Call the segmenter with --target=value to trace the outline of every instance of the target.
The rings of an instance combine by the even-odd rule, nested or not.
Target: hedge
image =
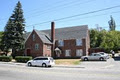
[[[25,63],[33,58],[30,56],[16,56],[15,59],[18,63],[19,62]]]
[[[10,56],[0,56],[0,61],[8,62],[12,61],[13,58]]]

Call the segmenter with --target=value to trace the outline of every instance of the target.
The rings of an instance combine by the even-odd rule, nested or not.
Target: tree
[[[102,43],[102,37],[104,36],[105,30],[99,31],[95,29],[91,29],[93,30],[90,30],[90,44],[91,48],[92,48],[100,47],[101,41]]]
[[[101,47],[102,47],[106,50],[108,51],[113,50],[117,51],[118,50],[120,49],[120,32],[118,31],[109,31],[109,33],[108,31],[106,35],[105,33],[105,37],[104,35],[103,40],[100,46]]]
[[[91,30],[90,31],[90,44],[91,48],[97,48],[95,47],[103,48],[106,52],[110,52],[110,50],[113,50],[118,51],[120,48],[120,31],[113,31],[115,30],[111,31],[105,31],[107,30],[98,31],[93,29]]]
[[[3,40],[2,42],[3,38],[4,32],[0,32],[0,50],[3,51]]]
[[[116,26],[115,22],[112,16],[110,16],[111,20],[109,22],[108,20],[110,31],[111,31],[115,30]]]
[[[12,50],[12,54],[14,58],[16,51],[23,49],[24,42],[24,38],[23,35],[25,30],[24,26],[25,28],[25,20],[23,16],[23,12],[21,3],[20,2],[19,0],[17,4],[17,5],[14,10],[12,16],[11,15],[5,27],[4,36],[4,41],[5,39],[4,43],[6,47],[7,48],[11,48]]]

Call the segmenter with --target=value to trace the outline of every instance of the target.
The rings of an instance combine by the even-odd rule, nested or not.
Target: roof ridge
[[[55,30],[62,29],[70,28],[81,27],[88,27],[88,25],[80,25],[76,26],[71,26],[67,27],[55,28]],[[38,31],[43,31],[43,32],[48,30],[52,30],[51,29],[48,29],[44,30],[40,30]]]

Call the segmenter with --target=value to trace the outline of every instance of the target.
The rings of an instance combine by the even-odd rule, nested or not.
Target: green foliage
[[[16,56],[15,59],[17,62],[21,62],[25,63],[33,58],[30,56]]]
[[[110,31],[111,31],[115,30],[116,26],[115,22],[112,16],[110,16],[111,20],[109,22],[108,20]]]
[[[105,30],[99,31],[98,31],[94,29],[93,29],[91,30],[90,31],[90,46],[93,48],[99,47],[100,43],[102,42],[102,38],[104,35],[105,32],[106,34]]]
[[[0,32],[0,50],[4,51],[3,50],[4,44],[2,39],[3,39],[4,32]]]
[[[25,24],[25,19],[23,17],[23,12],[22,7],[20,2],[18,1],[17,5],[14,10],[13,13],[10,17],[5,27],[3,40],[2,40],[4,44],[5,48],[4,50],[8,49],[12,49],[13,52],[11,53],[15,54],[15,52],[24,48],[23,46],[24,44],[24,39],[23,34],[25,30],[24,28],[25,26],[24,22]]]
[[[90,30],[90,41],[91,39],[90,44],[91,48],[94,48],[99,47],[100,48],[104,48],[106,52],[110,52],[108,51],[113,50],[118,51],[120,48],[120,31],[106,31],[104,30],[100,31],[94,30]]]
[[[13,59],[12,58],[11,56],[0,56],[0,61],[9,62]]]

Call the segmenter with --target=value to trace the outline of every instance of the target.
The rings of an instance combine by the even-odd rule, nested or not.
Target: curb
[[[68,66],[64,65],[55,65],[54,67],[66,68],[84,68],[86,67],[78,66],[73,66],[69,65],[71,66],[67,65]]]
[[[84,68],[86,67],[78,66],[66,65],[54,65],[53,67],[66,68]],[[13,65],[26,66],[26,63],[22,63],[10,62],[0,62],[0,63]]]
[[[10,62],[0,62],[0,63],[13,65],[20,65],[21,66],[26,65],[26,63],[22,63]]]

